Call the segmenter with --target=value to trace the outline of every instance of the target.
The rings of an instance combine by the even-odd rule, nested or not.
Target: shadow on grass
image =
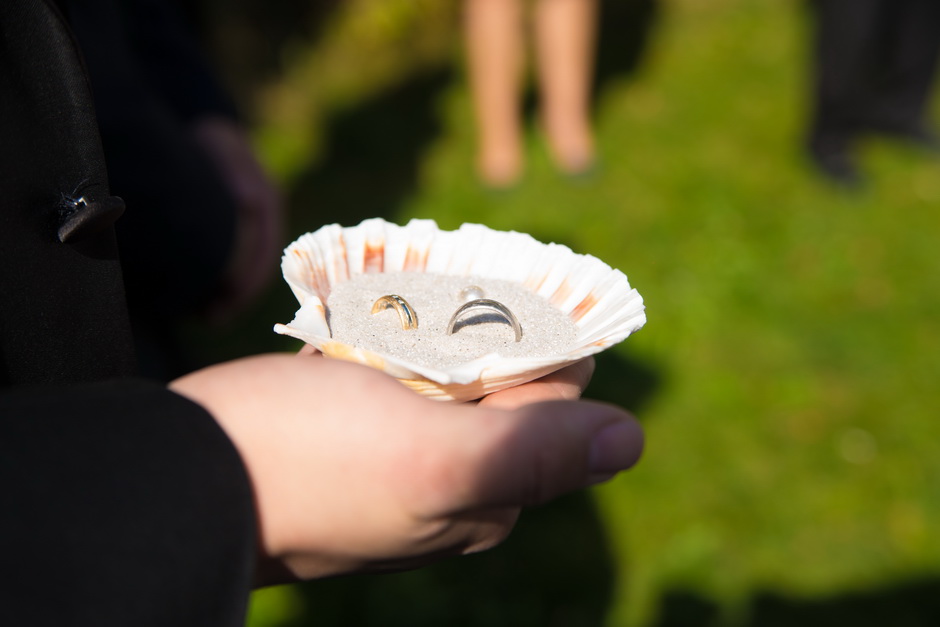
[[[856,592],[818,599],[797,599],[765,591],[753,597],[747,616],[737,624],[743,627],[829,627],[835,625],[850,625],[854,627],[929,627],[940,625],[940,578],[929,578],[907,582],[869,591]],[[660,617],[654,627],[707,627],[721,624],[719,607],[712,601],[688,592],[670,592],[663,600]]]
[[[781,627],[793,625],[804,627],[821,627],[835,625],[851,625],[855,627],[873,627],[890,625],[894,627],[924,627],[940,625],[940,577],[902,583],[874,591],[851,593],[817,600],[802,600],[789,598],[771,593],[759,594],[754,601],[751,617],[747,625],[754,627]]]
[[[295,217],[297,233],[315,229],[324,224],[336,222],[346,225],[355,225],[365,218],[382,217],[393,220],[401,203],[419,188],[419,165],[426,147],[438,136],[442,129],[436,110],[437,99],[453,78],[453,72],[448,66],[411,76],[370,100],[336,115],[329,120],[329,131],[324,158],[310,170],[301,173],[289,193],[289,204]]]
[[[641,69],[650,39],[655,35],[655,30],[661,9],[658,0],[601,0],[599,29],[595,63],[594,90],[595,103],[598,95],[614,80],[634,74]]]
[[[385,627],[441,626],[468,627],[501,627],[594,626],[601,625],[611,598],[615,566],[608,553],[606,538],[589,497],[582,492],[525,512],[511,537],[499,548],[481,554],[448,560],[420,570],[397,574],[343,578],[297,585],[296,590],[304,610],[280,627],[381,625]]]
[[[267,2],[252,0],[174,0],[179,8],[188,19],[206,47],[210,57],[219,68],[227,86],[232,89],[236,101],[247,107],[257,89],[283,71],[284,55],[283,44],[301,41],[313,47],[321,38],[342,0],[274,0]]]
[[[622,355],[615,349],[603,352],[595,356],[596,368],[591,382],[584,395],[585,397],[610,403],[623,407],[635,413],[642,423],[643,414],[642,410],[658,391],[661,381],[661,376],[658,371],[649,365]]]

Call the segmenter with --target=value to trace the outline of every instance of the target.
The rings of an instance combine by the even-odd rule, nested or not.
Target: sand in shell
[[[430,368],[446,369],[490,353],[497,353],[503,357],[548,357],[566,353],[575,344],[577,329],[572,320],[542,297],[529,291],[517,283],[501,280],[411,272],[358,275],[334,285],[327,302],[327,317],[333,339],[381,354],[393,356]],[[452,315],[463,302],[459,294],[469,286],[480,286],[486,298],[499,301],[511,310],[520,322],[523,332],[521,340],[517,343],[512,329],[503,317],[486,311],[470,312],[461,317],[455,332],[448,336],[447,327]],[[404,298],[418,315],[418,329],[403,330],[397,313],[393,308],[371,314],[373,304],[381,295],[396,294]]]

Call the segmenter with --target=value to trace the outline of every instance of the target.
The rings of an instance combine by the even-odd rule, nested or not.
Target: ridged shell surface
[[[350,228],[332,224],[302,236],[286,248],[282,260],[283,276],[301,305],[290,324],[275,324],[274,331],[308,342],[327,356],[361,363],[383,370],[421,394],[440,400],[470,400],[538,378],[618,343],[643,326],[646,320],[643,300],[624,274],[591,255],[577,254],[564,245],[541,243],[526,234],[510,231],[496,231],[480,224],[465,224],[455,231],[441,231],[433,220],[413,220],[403,227],[375,217]],[[578,333],[572,348],[563,354],[540,358],[504,357],[494,352],[442,371],[332,340],[325,304],[334,285],[363,273],[422,272],[513,281],[548,300],[574,322]]]

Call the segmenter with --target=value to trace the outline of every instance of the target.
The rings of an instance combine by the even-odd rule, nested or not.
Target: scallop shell
[[[275,324],[275,332],[302,340],[330,357],[357,362],[383,370],[419,393],[435,399],[465,401],[536,379],[619,343],[646,324],[643,300],[624,274],[592,256],[574,253],[564,245],[544,244],[524,233],[496,231],[480,224],[465,224],[455,231],[441,231],[433,220],[413,220],[403,227],[375,217],[352,227],[329,225],[302,236],[286,248],[282,261],[283,276],[301,305],[290,324]],[[333,286],[358,274],[404,271],[510,280],[543,297],[573,320],[577,329],[576,341],[566,353],[540,358],[506,357],[491,353],[445,370],[437,370],[332,340],[325,305]]]

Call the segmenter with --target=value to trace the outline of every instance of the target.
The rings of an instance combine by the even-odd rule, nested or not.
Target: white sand
[[[335,285],[327,301],[327,319],[334,339],[381,354],[393,356],[431,368],[444,369],[493,352],[505,357],[546,357],[566,353],[575,342],[577,330],[570,318],[554,307],[545,299],[512,282],[479,278],[403,272],[360,275]],[[468,312],[461,317],[453,334],[447,335],[448,321],[463,301],[459,293],[469,286],[481,286],[485,297],[501,302],[515,314],[521,325],[523,333],[521,340],[516,343],[512,327],[498,314],[484,310]],[[406,300],[418,316],[418,329],[403,330],[397,310],[389,309],[371,315],[373,303],[382,295],[397,294]]]

